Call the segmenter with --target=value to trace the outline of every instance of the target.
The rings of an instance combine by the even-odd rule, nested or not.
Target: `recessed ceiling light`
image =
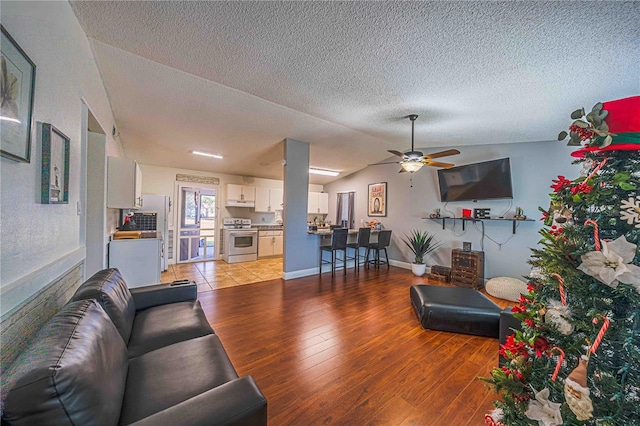
[[[309,171],[310,174],[324,175],[329,176],[338,176],[340,172],[329,170],[320,169],[314,168],[310,168]]]
[[[219,154],[214,154],[197,151],[193,150],[195,151],[192,151],[192,154],[215,158],[219,159],[223,159],[223,156]]]

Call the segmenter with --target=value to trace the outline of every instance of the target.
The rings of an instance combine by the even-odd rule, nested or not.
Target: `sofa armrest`
[[[172,286],[171,283],[134,288],[130,289],[135,305],[137,311],[160,305],[188,301],[192,301],[197,299],[197,285],[193,283],[177,285]]]
[[[226,383],[150,416],[133,423],[136,426],[174,425],[181,424],[194,426],[227,425],[267,425],[267,401],[250,375]]]

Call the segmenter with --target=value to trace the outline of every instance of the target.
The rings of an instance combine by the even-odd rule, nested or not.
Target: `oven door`
[[[229,250],[228,254],[232,256],[234,255],[251,254],[257,253],[257,232],[229,231]]]

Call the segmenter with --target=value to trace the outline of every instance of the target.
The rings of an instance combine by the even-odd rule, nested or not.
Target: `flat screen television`
[[[438,170],[438,177],[441,200],[442,202],[498,199],[509,199],[513,197],[509,157],[501,159]]]

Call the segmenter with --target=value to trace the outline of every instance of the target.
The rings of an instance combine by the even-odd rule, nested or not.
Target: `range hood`
[[[229,207],[241,207],[254,208],[255,206],[255,201],[251,201],[231,200],[227,200],[226,202],[226,206]]]

